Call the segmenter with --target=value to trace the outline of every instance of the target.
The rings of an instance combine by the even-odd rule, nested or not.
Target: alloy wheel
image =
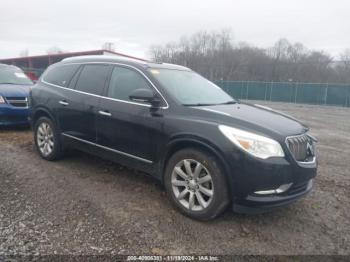
[[[48,123],[44,122],[42,122],[39,126],[37,130],[37,144],[41,153],[45,156],[47,156],[51,154],[53,150],[54,146],[54,138],[52,129]]]
[[[196,160],[192,159],[184,159],[176,164],[172,172],[171,179],[172,189],[175,196],[178,201],[186,208],[192,211],[201,211],[207,208],[212,200],[214,195],[214,186],[211,174],[210,173],[205,166]]]

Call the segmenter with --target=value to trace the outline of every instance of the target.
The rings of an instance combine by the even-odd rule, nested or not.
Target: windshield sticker
[[[152,70],[149,71],[153,74],[159,74],[161,73],[157,70],[152,69]]]
[[[15,75],[20,78],[27,78],[25,74],[20,72],[18,73],[19,72],[15,72]]]

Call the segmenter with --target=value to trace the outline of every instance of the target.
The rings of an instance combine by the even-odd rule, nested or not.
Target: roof
[[[70,52],[53,54],[49,54],[34,56],[21,57],[9,58],[0,59],[0,61],[6,61],[10,60],[14,61],[19,60],[24,60],[41,58],[50,57],[68,57],[73,56],[92,55],[98,55],[105,52],[109,53],[112,55],[117,55],[130,58],[133,59],[141,60],[142,61],[147,61],[144,59],[140,58],[124,54],[117,52],[112,51],[103,49],[98,49],[100,50],[94,50],[75,52]]]
[[[186,67],[180,65],[164,63],[158,63],[150,61],[135,59],[131,58],[114,56],[102,55],[93,55],[89,56],[79,56],[71,57],[63,59],[60,63],[74,63],[99,62],[120,63],[122,63],[147,68],[160,68],[158,69],[164,68],[169,69],[184,70],[189,71],[190,69]]]

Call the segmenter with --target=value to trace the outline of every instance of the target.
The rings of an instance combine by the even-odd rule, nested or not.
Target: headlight
[[[237,146],[247,152],[254,156],[262,159],[266,159],[270,157],[284,157],[284,153],[282,148],[280,144],[276,141],[272,139],[259,135],[224,125],[220,125],[219,130],[232,142]]]
[[[0,104],[2,104],[6,103],[3,97],[0,95]]]

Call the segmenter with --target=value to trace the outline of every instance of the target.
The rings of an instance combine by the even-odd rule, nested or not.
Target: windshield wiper
[[[194,103],[192,104],[182,104],[185,106],[211,106],[216,104],[202,103]]]
[[[234,100],[231,100],[223,103],[201,103],[185,104],[182,105],[186,106],[209,106],[222,105],[235,104],[238,102]]]
[[[4,82],[0,82],[0,85],[6,85],[4,84],[9,85],[13,85],[28,86],[32,85],[34,84],[26,83],[16,83]]]
[[[209,106],[222,105],[235,104],[238,102],[234,100],[231,100],[226,102],[220,103],[201,103],[185,104],[182,105],[186,106]]]
[[[217,104],[220,105],[224,105],[231,104],[235,104],[238,102],[234,100],[231,100],[223,103]]]

